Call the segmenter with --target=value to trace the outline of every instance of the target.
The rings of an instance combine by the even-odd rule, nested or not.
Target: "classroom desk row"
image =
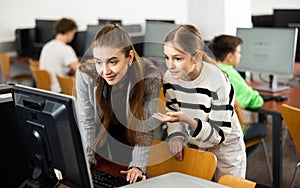
[[[248,109],[246,110],[257,112],[261,114],[267,115],[271,115],[272,117],[272,156],[273,160],[272,161],[273,171],[272,176],[273,174],[273,188],[281,188],[282,186],[283,181],[282,170],[282,125],[283,125],[282,121],[282,117],[280,113],[280,106],[283,104],[287,104],[294,107],[299,108],[300,108],[300,87],[292,87],[287,90],[279,92],[273,93],[276,96],[286,96],[288,100],[280,101],[271,100],[269,101],[265,101],[262,107],[258,109],[252,110],[254,109]],[[251,86],[256,86],[263,83],[255,82],[253,82],[248,84]],[[261,92],[259,93],[265,94],[273,94],[266,92]]]
[[[168,187],[177,188],[188,187],[190,188],[195,187],[199,187],[222,188],[228,188],[230,187],[215,182],[196,177],[184,174],[177,172],[172,172],[170,173],[164,174],[154,177],[149,177],[144,181],[140,181],[133,184],[126,185],[121,187],[128,188],[135,188],[139,187],[140,188],[163,187]],[[99,170],[118,176],[126,177],[120,174],[121,169],[122,170],[127,170],[127,166],[120,165],[109,161],[99,156],[96,156],[99,165],[95,168]],[[68,187],[60,184],[59,188],[70,188]]]
[[[195,187],[199,187],[222,188],[228,188],[230,187],[215,182],[196,177],[184,174],[177,172],[173,172],[171,173],[164,174],[154,177],[149,177],[144,181],[137,182],[133,184],[126,185],[120,187],[129,188],[135,188],[139,187],[140,188],[163,187],[168,187],[177,188],[188,187],[190,188]],[[125,176],[122,176],[120,173],[121,170],[127,170],[127,166],[125,166],[111,162],[99,156],[96,156],[99,165],[95,169],[100,170],[113,175],[120,176],[125,178]],[[60,188],[71,188],[65,185],[61,184],[57,187]]]

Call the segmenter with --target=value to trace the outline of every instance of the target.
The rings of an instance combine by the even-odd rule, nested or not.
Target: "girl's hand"
[[[138,179],[145,180],[146,180],[146,177],[140,169],[136,167],[132,167],[131,169],[124,171],[120,171],[121,174],[127,174],[126,178],[129,183],[135,183]]]
[[[181,112],[167,112],[166,114],[156,113],[151,116],[163,122],[180,122],[182,114]]]

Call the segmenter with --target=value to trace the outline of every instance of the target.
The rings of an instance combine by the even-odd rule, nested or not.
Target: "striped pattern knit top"
[[[226,142],[227,137],[241,137],[242,133],[240,125],[236,114],[233,108],[234,104],[234,90],[226,76],[217,66],[204,62],[200,75],[195,79],[190,81],[186,81],[179,79],[175,81],[169,71],[166,72],[164,79],[164,93],[166,100],[166,107],[167,111],[181,111],[189,115],[199,122],[196,129],[192,129],[188,124],[182,122],[168,123],[168,132],[169,138],[175,136],[184,136],[187,140],[185,141],[200,148],[206,149]]]

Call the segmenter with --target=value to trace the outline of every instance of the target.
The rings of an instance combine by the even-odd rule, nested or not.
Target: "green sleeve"
[[[221,69],[227,73],[230,81],[234,89],[236,94],[236,98],[240,105],[244,108],[258,108],[262,106],[264,102],[263,99],[258,92],[248,85],[241,75],[240,75],[236,69],[231,66],[226,65],[224,69],[224,67],[220,67]]]

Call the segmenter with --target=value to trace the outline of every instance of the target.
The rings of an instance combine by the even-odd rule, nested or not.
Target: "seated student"
[[[166,36],[164,43],[164,52],[166,59],[166,65],[168,69],[165,74],[163,87],[166,101],[166,107],[167,111],[166,116],[161,119],[161,121],[167,122],[168,139],[170,152],[179,160],[183,159],[184,155],[181,148],[186,144],[191,147],[207,150],[214,153],[217,157],[217,167],[215,175],[216,182],[223,174],[232,174],[244,178],[246,173],[246,160],[245,145],[243,139],[243,135],[236,111],[234,110],[235,96],[234,91],[229,81],[226,76],[217,66],[215,61],[206,54],[205,49],[205,44],[199,31],[192,25],[179,25]]]
[[[148,60],[140,58],[134,48],[130,37],[126,31],[120,26],[116,24],[107,24],[100,29],[96,35],[92,43],[92,51],[93,57],[83,57],[82,62],[76,74],[76,84],[77,98],[79,110],[79,123],[82,130],[87,156],[90,163],[96,165],[97,163],[95,156],[97,154],[106,159],[116,163],[128,166],[128,170],[120,172],[127,175],[127,180],[131,183],[136,182],[138,178],[146,179],[144,174],[146,169],[148,157],[153,139],[161,139],[162,133],[160,127],[160,121],[150,116],[158,110],[158,102],[160,90],[162,83],[162,75],[160,70],[158,69]]]
[[[241,107],[246,108],[253,108],[253,109],[261,107],[264,103],[263,99],[258,92],[248,85],[244,79],[235,68],[240,61],[241,53],[241,46],[243,42],[241,38],[235,36],[225,35],[219,35],[214,38],[211,42],[210,47],[218,63],[218,65],[223,71],[227,73],[230,81],[234,88],[236,93],[236,97]]]
[[[73,39],[77,29],[76,23],[71,19],[66,18],[62,18],[56,22],[54,26],[55,38],[46,43],[43,47],[41,53],[39,60],[40,64],[40,69],[45,69],[49,71],[51,75],[51,91],[58,92],[62,92],[58,81],[56,77],[56,73],[62,76],[74,75],[79,65],[79,61],[77,57],[75,52],[72,47],[68,45]]]
[[[236,94],[236,98],[238,102],[242,108],[250,108],[254,109],[262,106],[264,102],[258,91],[249,86],[244,79],[235,68],[240,61],[241,53],[241,46],[243,42],[241,38],[235,36],[227,35],[219,35],[212,40],[210,44],[210,48],[216,59],[218,63],[218,65],[223,71],[227,73],[229,79],[234,89]],[[267,134],[267,129],[263,125],[259,124],[252,124],[248,130],[244,128],[245,140],[246,140],[250,137],[261,135],[264,138]],[[250,147],[252,148],[247,149],[247,154],[254,150],[255,147]]]

